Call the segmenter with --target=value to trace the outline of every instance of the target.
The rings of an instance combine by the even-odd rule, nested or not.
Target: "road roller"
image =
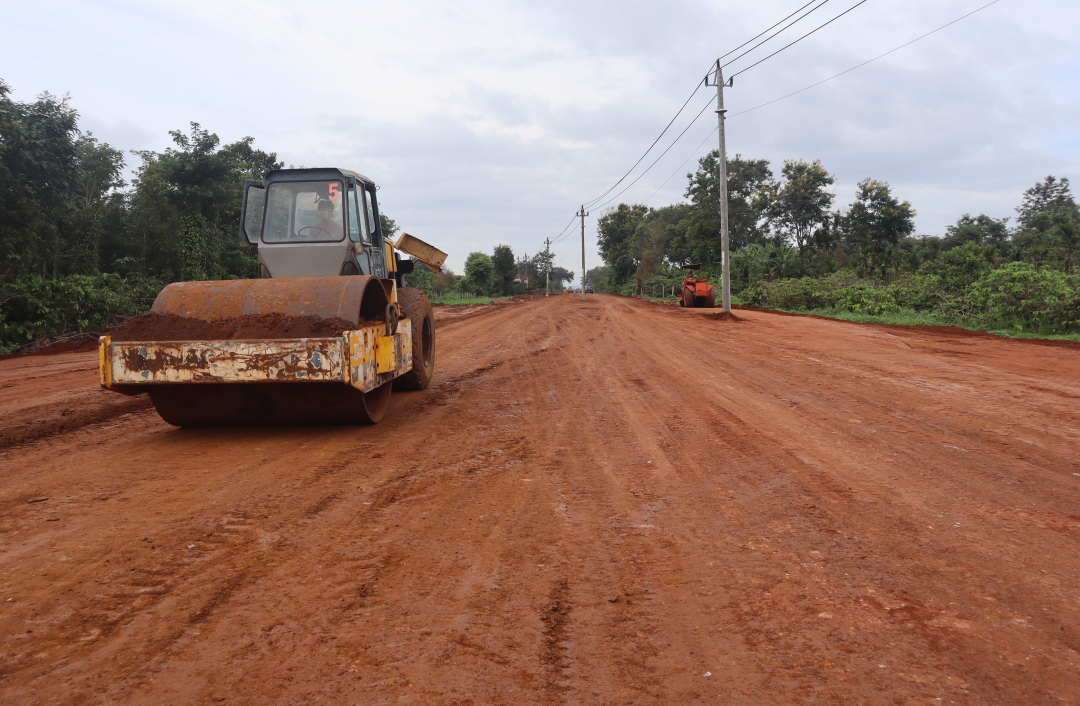
[[[680,294],[678,298],[679,306],[691,308],[715,308],[715,297],[713,285],[704,277],[699,278],[694,276],[694,270],[700,270],[700,264],[689,264],[682,267],[689,271],[681,284]]]
[[[180,427],[379,423],[386,413],[392,390],[420,390],[430,385],[435,365],[435,330],[430,300],[421,290],[406,286],[406,277],[420,264],[439,273],[447,254],[407,233],[393,243],[381,230],[375,182],[355,171],[333,168],[271,170],[262,181],[244,182],[239,232],[240,246],[258,248],[258,279],[170,283],[158,294],[150,312],[127,322],[99,340],[100,380],[104,388],[125,395],[148,394],[159,415],[167,422]]]

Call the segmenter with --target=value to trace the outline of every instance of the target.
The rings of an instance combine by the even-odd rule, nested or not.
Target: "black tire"
[[[398,289],[398,302],[401,308],[401,317],[410,319],[412,332],[412,370],[394,380],[394,389],[403,390],[418,390],[426,388],[430,383],[433,375],[435,360],[435,328],[431,303],[426,294],[415,288],[407,287]]]
[[[387,383],[367,393],[339,383],[316,383],[205,384],[179,384],[155,386],[149,391],[151,400],[160,416],[168,423],[180,427],[205,427],[373,424],[382,420],[388,408],[392,385]]]

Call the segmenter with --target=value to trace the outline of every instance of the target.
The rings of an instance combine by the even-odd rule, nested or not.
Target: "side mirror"
[[[265,183],[251,180],[244,180],[242,206],[239,230],[239,244],[243,247],[257,246],[261,233],[263,224],[265,205]]]

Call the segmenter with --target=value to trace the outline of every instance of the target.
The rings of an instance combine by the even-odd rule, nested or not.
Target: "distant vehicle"
[[[591,285],[586,285],[585,288],[585,293],[590,294],[594,293],[593,286]]]

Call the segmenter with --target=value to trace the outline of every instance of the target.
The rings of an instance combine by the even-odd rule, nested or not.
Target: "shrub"
[[[158,280],[132,275],[126,279],[114,274],[72,275],[55,280],[33,275],[0,285],[0,351],[7,352],[34,340],[66,334],[102,329],[117,325],[126,318],[147,311],[163,285]]]
[[[1080,277],[1024,262],[1012,262],[983,276],[971,285],[965,298],[973,309],[978,310],[987,325],[1003,324],[1010,325],[1022,324],[1033,333],[1038,333],[1045,328],[1057,334],[1080,329]]]

